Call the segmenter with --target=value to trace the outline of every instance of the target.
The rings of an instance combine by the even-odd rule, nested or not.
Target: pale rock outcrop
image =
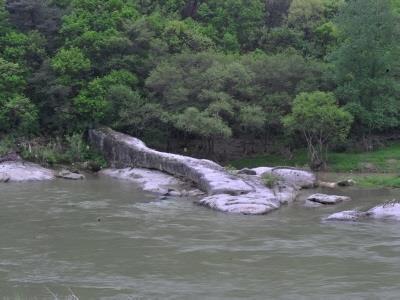
[[[0,164],[0,172],[2,178],[8,179],[3,181],[15,182],[30,181],[34,181],[51,180],[55,178],[54,172],[51,170],[42,167],[36,164],[26,162],[18,161],[6,161]]]
[[[312,188],[316,186],[317,182],[317,178],[313,173],[303,170],[293,168],[289,167],[260,167],[251,169],[256,172],[257,175],[262,176],[265,174],[271,174],[276,176],[280,178],[285,182],[294,186],[301,188]]]
[[[376,219],[389,219],[396,220],[400,221],[400,202],[389,202],[384,204],[376,206],[365,212],[355,210],[339,212],[331,215],[323,220],[330,221],[357,221],[361,219],[369,218]]]
[[[224,168],[213,162],[208,160],[201,160],[185,156],[160,152],[149,148],[140,140],[121,133],[116,132],[108,128],[103,128],[89,131],[89,139],[92,145],[101,151],[113,166],[117,168],[135,167],[153,169],[157,170],[190,180],[196,183],[200,189],[211,195],[225,193],[236,195],[252,192],[253,188],[247,184],[241,179],[226,172]]]
[[[308,201],[315,202],[326,205],[332,205],[340,203],[345,201],[349,201],[351,200],[350,197],[344,196],[331,195],[321,194],[317,193],[319,194],[314,194],[308,197],[307,200]]]
[[[323,219],[326,221],[356,221],[362,218],[367,216],[365,212],[361,212],[357,210],[347,210],[349,211],[344,211],[336,213],[333,214]]]
[[[138,182],[140,178],[135,178],[135,173],[129,174],[127,167],[142,168],[157,170],[195,183],[198,188],[208,195],[199,201],[199,203],[214,209],[225,212],[247,214],[264,214],[278,208],[283,204],[293,201],[297,195],[299,189],[314,186],[316,181],[315,176],[309,172],[287,168],[265,168],[261,171],[257,169],[246,173],[255,175],[234,175],[229,173],[222,167],[214,162],[207,160],[202,160],[189,157],[161,152],[148,148],[142,141],[124,134],[116,132],[108,128],[89,130],[89,142],[96,148],[101,151],[111,164],[116,168],[125,168],[124,171],[108,171],[102,174],[114,176],[131,177]],[[267,188],[263,183],[262,174],[266,172],[271,172],[279,177],[279,182],[272,188]],[[171,183],[166,183],[162,188],[168,187]],[[158,187],[160,182],[153,181]],[[157,189],[155,185],[152,189]],[[145,186],[146,182],[141,184]]]
[[[191,187],[185,182],[168,174],[158,171],[140,168],[126,168],[122,169],[106,169],[99,172],[100,175],[109,176],[118,179],[128,180],[136,184],[146,191],[169,196],[196,196],[204,194],[200,191]]]

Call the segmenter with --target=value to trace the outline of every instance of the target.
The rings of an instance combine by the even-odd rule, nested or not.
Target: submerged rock
[[[30,181],[34,181],[51,180],[55,178],[54,172],[52,170],[46,169],[36,164],[26,162],[18,161],[7,161],[0,164],[0,172],[3,178],[9,178],[5,181],[15,182]]]
[[[364,212],[362,212],[355,210],[347,210],[349,211],[344,211],[336,213],[333,214],[324,219],[326,221],[356,221],[363,217],[365,217],[368,215]]]
[[[321,194],[314,194],[310,196],[306,199],[309,201],[315,202],[326,205],[332,205],[337,204],[344,201],[348,201],[352,200],[348,197],[344,196],[331,195]]]
[[[339,212],[329,216],[324,220],[331,221],[357,221],[362,218],[385,219],[391,219],[400,221],[400,203],[396,202],[389,202],[384,204],[376,206],[365,212],[358,211],[356,210]]]
[[[71,180],[81,180],[85,179],[85,176],[81,174],[73,172],[66,170],[62,170],[56,175],[59,179],[60,178]]]

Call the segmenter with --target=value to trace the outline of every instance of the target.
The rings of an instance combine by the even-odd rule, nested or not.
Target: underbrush
[[[72,135],[63,137],[56,137],[46,138],[40,137],[28,140],[19,138],[5,137],[0,142],[0,156],[15,151],[19,153],[23,159],[41,164],[41,165],[50,166],[64,164],[96,170],[106,166],[106,161],[99,153],[90,148],[84,139],[82,134],[76,133]]]

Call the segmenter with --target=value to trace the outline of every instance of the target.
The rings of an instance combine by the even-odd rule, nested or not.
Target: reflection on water
[[[131,183],[93,178],[86,181],[74,182],[60,180],[46,183],[0,184],[0,299],[55,299],[55,294],[61,299],[73,293],[81,299],[348,299],[398,299],[400,292],[399,278],[400,268],[400,223],[385,221],[371,221],[359,223],[321,223],[321,217],[340,210],[357,208],[369,208],[385,200],[400,197],[400,191],[344,189],[335,192],[353,197],[354,201],[331,207],[303,208],[301,196],[298,202],[265,216],[240,216],[223,214],[195,205],[188,199],[155,200],[155,196],[138,191]]]

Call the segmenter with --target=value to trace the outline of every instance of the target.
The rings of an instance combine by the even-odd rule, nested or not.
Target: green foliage
[[[355,138],[373,133],[383,134],[400,129],[400,95],[398,54],[400,49],[398,30],[400,5],[398,0],[143,0],[26,0],[10,1],[0,0],[0,134],[16,137],[40,135],[50,136],[67,136],[101,124],[144,138],[161,148],[167,148],[171,139],[182,137],[183,143],[199,138],[211,154],[218,139],[239,138],[245,144],[265,144],[260,149],[281,143],[284,135],[286,147],[304,147],[304,140],[288,133],[299,130],[289,118],[300,118],[299,106],[311,113],[303,123],[321,129],[336,124],[322,148],[343,139],[347,135],[348,111],[356,118],[350,135]],[[49,161],[59,161],[57,145],[48,145],[34,155],[45,155]],[[70,141],[78,151],[83,151],[76,137]],[[334,106],[331,93],[335,93],[339,107]],[[70,142],[63,139],[62,148]],[[317,95],[312,91],[324,91]],[[318,105],[325,111],[316,110]],[[323,102],[319,98],[332,100]],[[301,97],[312,99],[307,102]]]
[[[82,73],[90,71],[91,66],[91,62],[79,48],[72,47],[68,49],[63,48],[59,50],[52,60],[51,65],[54,70],[60,75],[60,79],[61,83],[69,85],[82,77]]]
[[[372,175],[359,178],[358,177],[357,183],[359,186],[369,188],[378,188],[376,187],[383,188],[383,187],[390,188],[400,188],[400,177],[397,175],[385,175],[379,174],[381,175]]]
[[[2,102],[0,108],[0,132],[13,132],[18,135],[29,135],[33,133],[37,132],[38,128],[37,120],[38,114],[36,107],[26,97],[19,95],[15,95],[6,101]]]
[[[332,93],[317,92],[308,93],[302,93],[297,96],[293,104],[292,113],[284,118],[283,123],[288,130],[302,134],[307,143],[310,160],[310,166],[314,169],[323,168],[326,163],[327,148],[332,144],[344,141],[347,137],[353,120],[352,116],[347,112],[337,106],[336,99]]]
[[[400,100],[399,96],[400,86],[398,81],[399,73],[398,55],[400,50],[398,18],[392,11],[389,0],[354,0],[346,3],[342,9],[336,21],[340,31],[343,41],[338,49],[330,56],[335,66],[336,78],[338,85],[337,93],[342,104],[346,105],[349,111],[354,115],[357,125],[366,131],[381,130],[398,127],[400,118]]]
[[[188,133],[193,133],[205,138],[212,138],[216,137],[227,138],[231,136],[232,132],[230,128],[218,117],[214,116],[210,116],[206,111],[202,112],[197,109],[193,107],[188,107],[182,114],[178,115],[175,122],[175,126],[180,129]]]
[[[280,179],[279,177],[271,173],[266,173],[262,175],[262,179],[265,186],[269,188],[273,188],[274,187],[279,183]]]
[[[354,152],[348,151],[339,153],[337,152],[329,152],[328,155],[327,167],[329,171],[340,172],[360,173],[373,171],[379,173],[398,173],[400,169],[400,143],[394,143],[377,150],[369,152]],[[239,169],[244,168],[252,168],[264,166],[280,166],[284,165],[298,167],[302,167],[306,165],[308,161],[307,152],[305,149],[301,149],[294,152],[291,158],[276,154],[273,154],[257,156],[235,160],[229,163]],[[368,169],[364,166],[370,166]]]
[[[5,155],[15,150],[16,147],[16,143],[15,138],[10,135],[6,135],[8,136],[3,136],[0,140],[0,157]]]

